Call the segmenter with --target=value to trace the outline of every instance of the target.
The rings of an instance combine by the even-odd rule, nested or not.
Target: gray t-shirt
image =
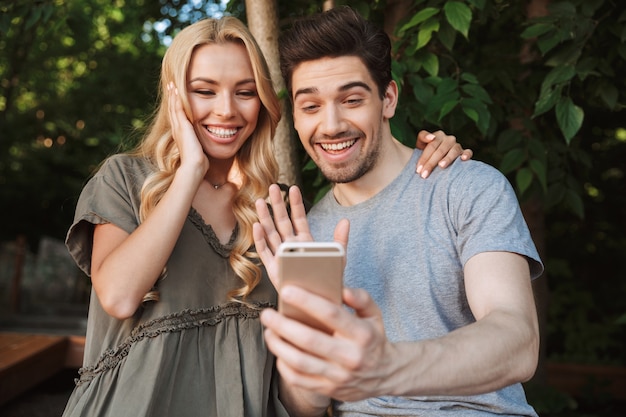
[[[477,161],[455,162],[446,170],[435,170],[426,181],[414,173],[414,168],[421,151],[416,150],[401,174],[378,194],[362,203],[348,207],[339,205],[330,191],[307,215],[315,240],[331,240],[335,225],[342,218],[350,219],[350,232],[344,281],[345,286],[366,289],[381,308],[388,338],[392,341],[412,341],[439,337],[475,321],[467,302],[463,280],[463,266],[473,256],[481,252],[502,251],[518,253],[528,258],[532,278],[538,277],[544,270],[519,207],[515,194],[506,178],[493,167]],[[460,416],[507,415],[537,416],[532,407],[527,404],[521,384],[515,384],[493,393],[460,397],[378,397],[356,402],[337,402],[333,405],[337,416],[405,416],[427,415],[431,417],[453,414]]]

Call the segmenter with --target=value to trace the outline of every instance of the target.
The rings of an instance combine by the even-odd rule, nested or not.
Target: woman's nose
[[[216,114],[222,117],[232,117],[235,113],[235,108],[232,97],[226,95],[222,95],[218,97],[214,110]]]

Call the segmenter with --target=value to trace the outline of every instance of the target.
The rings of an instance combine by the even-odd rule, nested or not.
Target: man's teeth
[[[350,147],[357,141],[354,139],[349,141],[334,143],[322,143],[321,146],[324,150],[328,151],[330,150],[337,151],[345,149]]]
[[[207,127],[207,130],[212,134],[216,136],[223,137],[230,137],[236,134],[238,129],[234,128],[230,129],[213,127]]]

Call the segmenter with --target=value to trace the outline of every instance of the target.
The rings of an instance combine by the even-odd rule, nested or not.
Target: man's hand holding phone
[[[343,288],[339,302],[331,301],[325,296],[318,295],[319,288],[315,290],[305,288],[301,277],[299,282],[280,284],[281,273],[279,248],[283,242],[313,242],[298,187],[291,187],[289,191],[291,218],[289,217],[279,186],[271,185],[269,192],[274,219],[270,214],[266,200],[257,200],[256,207],[259,219],[253,230],[256,249],[279,293],[280,312],[266,308],[261,315],[261,320],[265,327],[265,338],[268,348],[276,355],[278,368],[284,382],[290,389],[301,390],[298,395],[306,396],[310,403],[328,403],[330,397],[347,400],[353,400],[375,396],[380,385],[375,377],[380,376],[381,365],[388,369],[389,358],[397,357],[385,335],[381,311],[366,291],[359,289]],[[349,224],[346,219],[338,223],[334,233],[334,241],[346,250],[348,240]],[[308,319],[293,319],[282,313],[287,305],[299,309]],[[348,381],[352,377],[356,383],[343,387],[341,381]],[[315,319],[323,325],[307,324],[310,318]],[[349,312],[342,304],[354,310]]]

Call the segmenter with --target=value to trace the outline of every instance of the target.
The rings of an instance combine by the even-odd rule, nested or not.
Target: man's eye
[[[319,108],[319,106],[315,105],[308,105],[306,106],[301,106],[301,111],[306,112],[308,113],[313,112]]]
[[[347,99],[346,102],[345,100],[346,104],[354,106],[357,105],[361,104],[363,101],[363,99],[358,98],[354,98],[352,99]]]

